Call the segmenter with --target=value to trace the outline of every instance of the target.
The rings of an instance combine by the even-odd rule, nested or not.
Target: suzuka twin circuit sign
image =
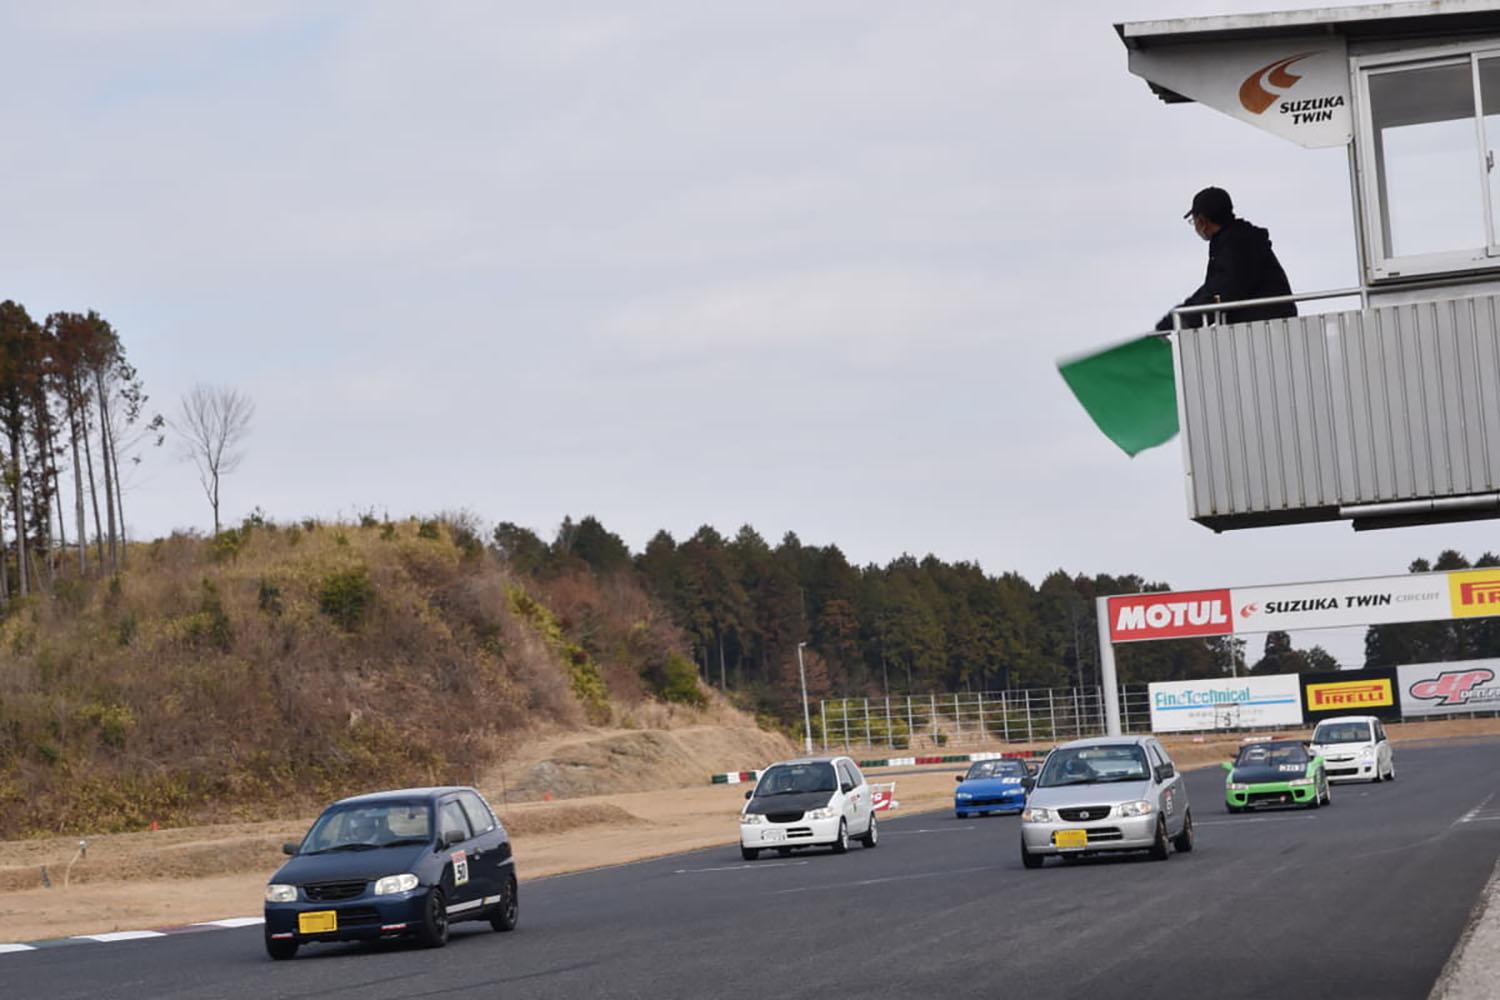
[[[1165,592],[1118,595],[1107,599],[1109,639],[1112,643],[1371,625],[1500,615],[1500,568],[1322,582],[1181,592]]]

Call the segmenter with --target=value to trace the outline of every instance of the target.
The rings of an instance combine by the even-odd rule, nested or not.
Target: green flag
[[[1095,353],[1059,363],[1059,372],[1097,426],[1130,456],[1170,440],[1178,430],[1171,345],[1161,336],[1149,335]]]

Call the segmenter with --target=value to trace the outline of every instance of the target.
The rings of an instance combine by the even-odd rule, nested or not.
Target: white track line
[[[190,926],[230,928],[239,928],[260,925],[264,923],[264,917],[240,917],[195,923]]]
[[[12,953],[36,950],[33,946],[16,943],[0,943],[0,954]]]
[[[75,936],[72,940],[86,940],[107,943],[168,936],[158,931],[119,931],[100,934]]]

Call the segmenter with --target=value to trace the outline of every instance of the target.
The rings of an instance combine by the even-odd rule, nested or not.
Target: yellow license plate
[[[298,928],[300,933],[309,934],[333,932],[337,929],[337,911],[314,911],[300,913],[298,917]]]
[[[1054,832],[1054,845],[1059,848],[1081,848],[1087,846],[1087,830],[1062,830]]]

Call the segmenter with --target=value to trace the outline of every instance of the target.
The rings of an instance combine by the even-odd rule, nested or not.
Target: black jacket
[[[1287,277],[1273,251],[1268,231],[1241,219],[1235,219],[1218,230],[1209,241],[1209,258],[1204,282],[1182,305],[1200,305],[1219,301],[1227,303],[1250,299],[1289,295],[1291,291]],[[1297,316],[1296,304],[1288,303],[1226,310],[1226,322],[1233,323]],[[1195,326],[1212,321],[1213,313],[1182,316],[1183,326]],[[1156,326],[1157,330],[1172,330],[1172,318],[1169,312]]]

